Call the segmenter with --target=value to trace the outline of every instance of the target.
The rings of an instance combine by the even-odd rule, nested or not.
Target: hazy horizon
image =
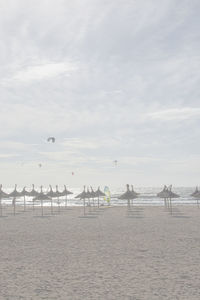
[[[1,128],[0,151],[0,182],[5,186],[12,186],[16,183],[21,186],[57,184],[80,188],[84,185],[123,187],[127,182],[136,186],[161,186],[166,183],[175,186],[195,186],[199,184],[200,170],[200,132],[200,103],[199,99],[200,59],[199,24],[200,2],[196,0],[163,0],[162,4],[157,0],[136,0],[132,1],[112,0],[108,2],[99,0],[51,1],[0,0],[0,94],[1,113],[0,124]],[[55,143],[47,142],[49,136],[55,137]]]

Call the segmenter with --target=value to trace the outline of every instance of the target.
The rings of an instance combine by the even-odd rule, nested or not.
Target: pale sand
[[[127,207],[120,207],[106,208],[94,217],[82,218],[78,217],[82,214],[82,208],[74,208],[52,217],[39,218],[40,210],[37,218],[31,211],[14,216],[10,215],[4,218],[0,218],[0,299],[15,300],[22,299],[26,300],[33,299],[66,299],[131,299],[138,300],[142,299],[151,300],[174,299],[187,300],[200,300],[200,209],[188,206],[189,207],[176,207],[173,216],[164,211],[164,207],[152,207],[134,208],[135,212],[127,214]]]

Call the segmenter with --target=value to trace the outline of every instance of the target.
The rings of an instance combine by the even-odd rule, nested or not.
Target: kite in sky
[[[55,137],[50,137],[46,140],[49,142],[55,143]]]

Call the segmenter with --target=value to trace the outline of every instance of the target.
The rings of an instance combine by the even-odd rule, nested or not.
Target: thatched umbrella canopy
[[[33,211],[34,209],[34,198],[38,196],[39,194],[40,193],[36,191],[35,188],[34,184],[32,184],[32,189],[29,193],[28,195],[29,197],[33,197],[32,201],[33,207]]]
[[[67,208],[67,196],[71,194],[74,194],[68,190],[67,191],[66,185],[64,185],[64,189],[61,196],[65,196],[65,208]]]
[[[199,191],[197,186],[195,190],[190,196],[194,197],[199,194]]]
[[[29,196],[29,192],[27,190],[26,192],[26,188],[25,186],[20,194],[20,196],[24,197],[24,211],[26,211],[26,196]]]
[[[27,193],[29,193],[28,196],[33,197],[35,197],[39,195],[39,192],[36,191],[35,188],[34,184],[32,184],[32,190],[29,192]]]
[[[130,207],[130,200],[137,198],[138,197],[131,192],[133,191],[130,191],[129,184],[125,185],[127,186],[127,191],[121,195],[118,199],[125,200],[127,200],[127,205],[129,209]]]
[[[168,189],[166,185],[164,185],[164,187],[162,191],[157,194],[157,197],[165,199],[164,200],[165,207],[167,207],[167,200],[169,197],[169,193]]]
[[[135,192],[132,184],[131,186],[131,192],[132,192],[134,196],[138,196],[140,194],[136,192]]]
[[[0,186],[0,196],[2,199],[5,198],[9,198],[9,194],[5,193],[2,189],[2,183]]]
[[[17,189],[17,184],[15,184],[15,188],[14,188],[13,192],[9,193],[9,197],[13,197],[18,198],[16,197],[21,197],[21,192],[18,192]]]
[[[62,192],[61,193],[58,189],[58,185],[56,185],[56,190],[55,194],[57,198],[58,210],[60,214],[60,199],[59,198],[63,195]]]
[[[90,196],[93,200],[93,206],[95,206],[94,199],[95,197],[96,199],[96,194],[93,189],[91,185],[90,187],[91,191],[90,192]]]
[[[35,201],[37,200],[41,201],[41,209],[42,217],[44,215],[43,210],[43,203],[45,200],[49,200],[49,201],[52,199],[43,193],[43,188],[41,185],[41,189],[39,194],[33,199]]]
[[[57,196],[56,192],[54,192],[51,185],[49,185],[50,189],[46,194],[46,196],[50,197],[51,201],[51,214],[53,214],[53,202],[52,198],[58,197]]]
[[[168,188],[169,198],[168,196],[170,203],[170,211],[172,215],[172,203],[171,199],[175,198],[179,198],[180,196],[177,194],[173,192],[172,191],[172,186],[171,184]]]
[[[96,197],[98,197],[98,209],[99,207],[99,201],[100,197],[105,197],[106,196],[105,193],[103,193],[100,189],[100,187],[98,187],[97,191],[95,193]]]
[[[131,187],[131,191],[134,197],[140,196],[139,195],[139,193],[135,192],[132,184]],[[133,199],[131,199],[132,203],[133,206]]]
[[[84,185],[84,189],[82,193],[78,194],[75,198],[76,198],[80,199],[84,201],[84,216],[85,214],[85,200],[88,196],[86,191],[85,190],[86,187]]]

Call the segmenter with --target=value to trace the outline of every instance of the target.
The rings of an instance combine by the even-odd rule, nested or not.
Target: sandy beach
[[[24,213],[21,208],[17,207],[17,216],[13,215],[7,211],[7,217],[0,218],[0,300],[59,299],[107,299],[160,300],[165,299],[196,300],[200,299],[200,291],[199,287],[200,279],[199,265],[200,249],[200,211],[194,206],[176,206],[171,216],[163,207],[134,207],[129,213],[126,207],[119,207],[103,208],[83,218],[83,208],[71,208],[66,211],[62,209],[61,213],[54,216],[49,215],[49,208],[45,208],[45,218],[40,216],[41,211],[38,209],[34,212],[30,210]]]

